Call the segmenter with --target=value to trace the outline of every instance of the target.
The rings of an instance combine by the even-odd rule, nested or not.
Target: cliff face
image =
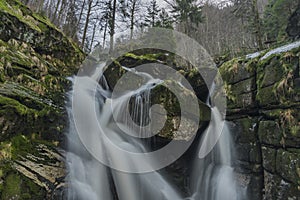
[[[64,106],[64,96],[65,90],[70,84],[66,77],[75,73],[80,62],[84,59],[84,55],[78,47],[44,17],[34,13],[17,0],[1,0],[0,5],[0,199],[45,199],[57,194],[61,186],[61,180],[64,176],[64,158],[57,148],[63,139],[63,134],[66,124]]]
[[[224,81],[228,99],[228,119],[231,123],[237,150],[238,163],[235,163],[238,167],[240,175],[243,178],[245,186],[248,186],[248,193],[249,199],[298,199],[300,195],[300,111],[300,76],[299,72],[300,54],[300,42],[296,43],[267,52],[263,52],[232,60],[222,65],[220,69]]]

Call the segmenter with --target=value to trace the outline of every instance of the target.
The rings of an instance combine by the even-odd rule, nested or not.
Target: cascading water
[[[68,195],[68,199],[101,200],[111,200],[115,199],[126,200],[178,200],[182,199],[205,200],[236,200],[241,199],[236,186],[232,167],[231,166],[231,157],[233,150],[228,127],[225,125],[222,136],[213,150],[209,155],[201,159],[196,156],[194,160],[193,169],[190,175],[192,177],[191,184],[192,197],[187,197],[160,173],[156,171],[143,174],[138,174],[122,172],[108,167],[101,163],[96,159],[97,155],[91,155],[86,149],[95,149],[108,160],[106,161],[115,165],[125,165],[129,167],[134,168],[139,165],[147,165],[147,163],[138,163],[114,152],[111,147],[111,141],[119,147],[128,151],[139,153],[147,152],[149,144],[141,142],[139,138],[131,137],[124,133],[124,130],[131,132],[139,137],[148,137],[148,131],[140,130],[136,127],[147,126],[150,114],[150,101],[151,89],[162,81],[154,79],[148,74],[133,72],[145,78],[146,83],[133,91],[128,91],[113,99],[114,103],[112,105],[112,94],[108,89],[105,77],[101,75],[102,67],[98,68],[92,77],[85,76],[74,78],[73,82],[78,81],[80,85],[76,95],[80,100],[82,111],[74,114],[71,104],[74,95],[70,94],[70,103],[67,107],[70,121],[70,126],[68,136],[69,152],[67,153],[68,179],[69,184]],[[212,120],[203,137],[209,139],[217,130],[213,129],[217,123],[221,123],[221,115],[215,107],[212,107]],[[86,122],[84,129],[87,135],[89,146],[83,145],[78,134],[76,125],[73,117],[81,118]],[[124,115],[125,111],[130,105],[132,111],[131,116]],[[100,134],[96,131],[99,124],[103,133],[99,142],[98,138]],[[139,126],[131,127],[132,123],[128,123],[131,119]],[[199,142],[198,152],[200,150],[201,144],[205,142],[205,139]],[[94,111],[96,118],[90,116]],[[100,81],[96,81],[100,78],[96,76],[101,76]],[[96,91],[91,90],[96,87]]]
[[[244,199],[243,195],[238,187],[236,182],[234,178],[234,170],[232,166],[232,157],[234,150],[232,144],[230,132],[227,123],[225,122],[222,132],[221,136],[218,141],[214,148],[206,157],[202,158],[197,158],[194,162],[192,176],[192,190],[194,193],[191,199],[198,200],[235,200]],[[215,128],[219,122],[221,124],[221,115],[217,108],[213,107],[211,121],[208,127],[205,132],[202,140],[200,144],[208,141],[204,138],[215,134],[217,130]],[[198,151],[199,152],[202,145],[198,145]]]

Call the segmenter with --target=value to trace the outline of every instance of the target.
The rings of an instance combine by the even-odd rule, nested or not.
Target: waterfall
[[[151,114],[150,105],[151,89],[162,82],[144,73],[134,72],[145,78],[146,83],[135,90],[120,94],[113,98],[102,72],[100,66],[91,77],[85,76],[75,77],[72,84],[80,83],[75,94],[74,89],[69,94],[69,101],[67,108],[69,117],[68,146],[69,150],[67,154],[68,184],[68,200],[75,200],[180,200],[184,199],[203,200],[240,200],[237,189],[231,164],[233,150],[228,127],[225,125],[222,136],[211,153],[204,158],[195,157],[191,174],[192,179],[190,185],[192,193],[189,198],[181,191],[161,172],[155,171],[142,174],[129,173],[108,167],[100,162],[98,158],[104,158],[106,162],[115,166],[121,165],[131,169],[143,165],[151,169],[151,164],[130,159],[123,155],[115,152],[113,148],[120,148],[130,152],[137,153],[147,152],[151,145],[141,142],[140,138],[149,137],[148,125]],[[221,122],[220,114],[216,108],[212,107],[212,120],[203,137],[207,140],[215,133],[214,125]],[[78,98],[77,103],[80,107],[80,111],[74,112],[74,98]],[[132,109],[131,116],[126,115],[126,109]],[[205,141],[203,139],[199,142],[198,151]],[[86,123],[75,124],[75,118]],[[84,143],[78,131],[85,134]],[[132,121],[139,126],[133,126]],[[90,150],[96,153],[92,154]]]
[[[221,136],[218,141],[214,148],[206,157],[202,158],[196,158],[194,161],[192,175],[192,190],[194,194],[191,199],[196,200],[236,200],[243,199],[242,194],[239,194],[240,190],[238,189],[237,184],[234,178],[234,170],[232,166],[232,157],[234,150],[228,125],[225,121]],[[203,138],[199,144],[198,149],[198,153],[201,147],[206,146],[202,143],[207,143],[209,139],[215,137],[217,123],[221,123],[221,119],[220,114],[217,108],[213,107],[211,121],[202,138]]]

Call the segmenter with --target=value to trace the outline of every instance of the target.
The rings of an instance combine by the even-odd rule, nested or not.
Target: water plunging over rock
[[[68,199],[83,199],[100,200],[104,199],[145,200],[170,200],[183,199],[206,200],[237,200],[243,198],[236,183],[232,166],[232,156],[234,149],[231,144],[230,133],[226,125],[221,138],[213,150],[204,158],[199,158],[199,153],[205,144],[218,134],[215,127],[223,123],[220,112],[215,107],[211,108],[212,119],[204,134],[205,139],[201,141],[195,141],[196,149],[191,156],[192,162],[192,170],[180,175],[189,177],[187,185],[189,192],[181,190],[182,186],[174,183],[165,170],[155,170],[155,160],[143,160],[133,159],[122,153],[116,153],[115,148],[119,148],[132,153],[145,153],[155,149],[156,141],[143,142],[144,138],[151,136],[151,131],[154,127],[149,126],[149,122],[155,118],[156,111],[165,112],[162,110],[151,108],[152,96],[158,95],[155,91],[163,81],[153,78],[150,74],[133,71],[137,76],[141,76],[145,81],[133,90],[127,90],[113,95],[107,88],[106,79],[102,76],[100,85],[97,80],[101,77],[102,72],[98,73],[100,77],[92,76],[92,78],[86,76],[74,78],[74,84],[79,83],[76,93],[72,95],[73,107],[69,106],[70,128],[68,136],[69,146],[69,152],[67,156],[69,174],[68,178],[70,187],[69,188]],[[102,159],[110,165],[132,170],[146,167],[149,173],[132,173],[107,167],[98,161]],[[74,112],[74,98],[78,98],[76,104],[80,105],[79,112]],[[83,119],[84,124],[75,124],[73,117]],[[85,137],[79,136],[78,131],[85,132]],[[130,110],[130,115],[125,114]],[[183,84],[177,84],[180,88]],[[169,156],[173,156],[171,151]]]

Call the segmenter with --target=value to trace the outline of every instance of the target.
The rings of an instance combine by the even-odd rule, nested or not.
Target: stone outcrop
[[[187,62],[179,66],[174,56],[162,51],[153,53],[143,54],[138,51],[132,53],[128,53],[111,62],[111,63],[104,72],[110,90],[115,92],[119,89],[115,86],[126,85],[123,87],[133,89],[142,84],[146,84],[144,78],[135,71],[130,71],[131,68],[145,65],[148,74],[158,74],[164,82],[155,86],[151,91],[151,105],[159,104],[166,109],[167,115],[165,125],[157,136],[169,139],[178,140],[190,140],[194,135],[189,134],[192,132],[196,133],[198,130],[193,130],[194,124],[193,116],[197,115],[191,108],[198,106],[200,119],[199,125],[200,129],[204,128],[210,120],[210,109],[205,102],[208,95],[208,90],[204,81],[197,69],[191,68]],[[162,70],[160,65],[164,65],[171,66],[178,74],[180,78],[170,76],[166,71]],[[180,107],[179,98],[187,105],[186,114],[182,115]],[[191,84],[192,87],[188,89],[184,84],[185,82],[181,80],[184,79]],[[197,99],[197,105],[193,105],[191,100],[193,95]],[[183,126],[183,132],[177,131],[181,121]],[[209,68],[207,73],[214,73],[216,72]],[[173,91],[169,90],[173,87]],[[129,76],[124,74],[129,73]]]
[[[58,148],[63,141],[66,122],[64,107],[65,101],[64,94],[70,84],[66,77],[74,74],[78,68],[80,62],[84,59],[84,55],[78,47],[73,43],[47,19],[33,12],[16,0],[1,0],[0,5],[0,199],[49,199],[60,192],[63,185],[64,175],[64,159]]]
[[[271,53],[264,52],[253,56],[249,56],[242,58],[237,58],[223,64],[220,69],[225,85],[228,101],[228,114],[227,118],[230,122],[236,145],[238,162],[235,164],[238,168],[238,173],[246,178],[247,182],[247,191],[249,199],[263,199],[267,200],[272,199],[298,199],[300,195],[300,119],[299,111],[300,109],[300,76],[299,72],[300,54],[300,49],[297,45],[292,48],[283,52],[280,48]]]

